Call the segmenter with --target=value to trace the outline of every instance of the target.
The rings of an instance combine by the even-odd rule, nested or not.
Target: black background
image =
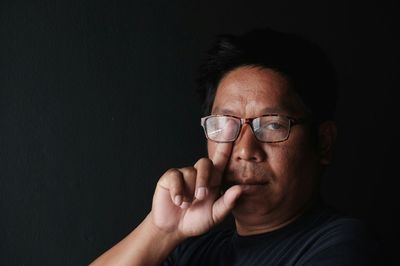
[[[150,210],[151,200],[156,180],[169,168],[193,164],[205,151],[205,143],[199,123],[200,107],[193,89],[196,66],[217,33],[240,33],[254,27],[268,26],[280,30],[300,33],[322,45],[328,52],[338,70],[341,87],[338,115],[339,132],[335,163],[327,173],[322,188],[324,197],[335,206],[369,222],[384,241],[389,253],[396,252],[398,199],[398,130],[397,94],[399,79],[399,46],[398,9],[394,2],[376,1],[171,1],[87,1],[77,0],[5,1],[0,2],[0,244],[1,265],[85,265],[109,248],[134,228]]]

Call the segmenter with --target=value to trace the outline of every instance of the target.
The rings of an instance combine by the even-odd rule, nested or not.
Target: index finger
[[[226,166],[230,158],[232,150],[233,144],[232,142],[228,142],[224,143],[216,143],[216,148],[213,155],[211,159],[214,165],[215,169],[215,173],[213,177],[214,182],[219,185],[221,182],[223,173]],[[239,133],[238,131],[237,124],[232,120],[227,120],[223,126],[222,135],[222,139],[227,139],[229,140]]]
[[[215,180],[218,185],[221,181],[223,173],[231,155],[232,148],[233,144],[231,143],[216,143],[215,145],[217,146],[214,153],[210,159],[211,159],[214,165],[216,174],[213,176],[213,180]]]

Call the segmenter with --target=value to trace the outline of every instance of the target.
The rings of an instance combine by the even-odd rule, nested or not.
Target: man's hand
[[[150,213],[153,223],[161,230],[168,233],[173,233],[183,239],[188,237],[202,234],[208,231],[215,225],[224,219],[234,206],[235,200],[239,197],[242,192],[240,186],[234,186],[230,188],[221,196],[220,189],[223,173],[226,165],[230,157],[232,147],[232,143],[219,143],[212,159],[204,158],[200,159],[193,167],[189,167],[178,169],[170,169],[161,177],[157,185],[153,200],[152,212]]]
[[[239,185],[233,186],[225,191],[224,195],[219,195],[223,172],[230,157],[232,147],[232,143],[222,143],[217,145],[215,152],[211,159],[202,158],[192,167],[168,170],[160,179],[157,185],[153,199],[153,204],[151,212],[137,228],[121,241],[94,261],[91,265],[159,265],[181,241],[189,237],[205,233],[218,223],[222,221],[234,206],[235,200],[242,194],[242,189]]]

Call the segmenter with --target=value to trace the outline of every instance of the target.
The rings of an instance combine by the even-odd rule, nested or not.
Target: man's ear
[[[318,141],[318,146],[320,158],[320,163],[323,165],[328,165],[332,162],[334,155],[334,148],[336,140],[337,133],[337,129],[336,124],[332,121],[325,121],[319,125],[318,133],[319,143]]]

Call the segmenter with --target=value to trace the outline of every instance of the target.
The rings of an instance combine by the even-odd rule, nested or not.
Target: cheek
[[[314,150],[309,144],[305,143],[294,143],[288,142],[283,145],[267,147],[266,148],[268,156],[268,162],[277,180],[275,180],[279,183],[285,184],[294,182],[296,183],[304,179],[314,175],[315,167],[316,159],[316,155]]]
[[[271,147],[266,148],[268,156],[267,160],[270,167],[278,183],[284,182],[291,177],[290,171],[293,171],[293,164],[296,160],[296,155],[287,148],[283,146],[275,146]]]

